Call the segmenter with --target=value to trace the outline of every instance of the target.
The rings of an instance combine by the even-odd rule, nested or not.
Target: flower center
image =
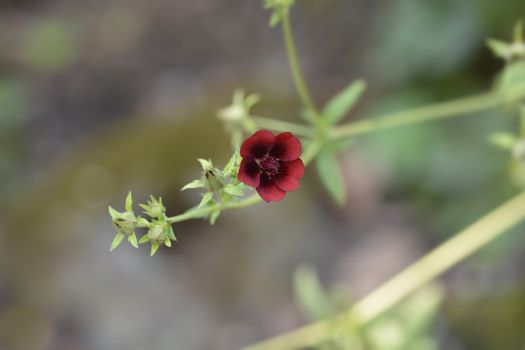
[[[272,176],[277,174],[279,170],[279,162],[276,158],[266,155],[263,158],[258,161],[259,166],[262,171],[268,176]]]

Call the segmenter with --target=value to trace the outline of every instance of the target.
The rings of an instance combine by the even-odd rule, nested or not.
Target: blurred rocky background
[[[256,113],[298,121],[299,103],[294,92],[279,30],[267,28],[268,16],[258,0],[147,0],[0,0],[0,350],[183,349],[235,349],[307,322],[294,300],[292,277],[299,263],[314,265],[324,286],[340,285],[349,301],[359,298],[446,238],[504,200],[515,191],[507,176],[507,155],[487,143],[488,133],[513,128],[511,116],[505,111],[495,110],[448,121],[397,129],[362,137],[343,158],[349,202],[342,209],[331,203],[319,185],[315,171],[308,171],[300,189],[283,202],[224,213],[214,228],[199,220],[175,225],[178,243],[150,258],[147,249],[136,250],[126,245],[109,254],[113,232],[107,212],[108,203],[120,210],[127,190],[133,190],[136,201],[144,201],[149,194],[162,195],[171,215],[183,211],[198,201],[196,193],[180,193],[179,188],[199,173],[196,157],[211,158],[218,164],[227,160],[230,146],[214,111],[229,104],[232,92],[239,86],[263,96]],[[317,101],[322,103],[353,79],[364,78],[370,85],[351,120],[488,90],[502,65],[485,46],[487,36],[510,40],[513,25],[525,12],[523,0],[298,0],[292,17],[302,64]],[[522,226],[448,273],[443,280],[445,295],[427,339],[432,349],[517,350],[525,348],[525,249]]]

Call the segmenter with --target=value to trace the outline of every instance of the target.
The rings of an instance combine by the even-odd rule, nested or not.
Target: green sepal
[[[137,219],[137,227],[142,228],[144,228],[149,227],[149,223],[150,224],[148,220],[144,218],[140,217],[138,218]]]
[[[242,197],[243,195],[243,193],[242,189],[239,188],[230,184],[224,187],[224,192],[233,196]]]
[[[366,87],[366,83],[362,80],[357,80],[349,85],[336,95],[327,103],[322,112],[323,118],[329,125],[337,124],[352,108],[360,98]]]
[[[160,246],[158,243],[154,242],[151,245],[150,257],[151,256],[152,256],[156,253]]]
[[[197,208],[199,209],[203,207],[211,201],[213,197],[213,193],[212,192],[208,192],[204,194],[202,199]]]
[[[168,237],[164,242],[164,245],[168,247],[171,247],[171,241]]]
[[[172,227],[171,224],[168,229],[168,238],[175,241],[177,240]]]
[[[341,169],[333,153],[323,151],[317,156],[316,163],[318,172],[321,182],[334,201],[340,205],[344,204],[346,197],[345,185]]]
[[[114,209],[110,206],[108,206],[108,210],[110,215],[112,219],[118,219],[120,217],[120,213]]]
[[[138,245],[137,238],[135,233],[128,235],[128,242],[134,247],[138,249]]]
[[[214,225],[216,222],[221,213],[220,210],[216,210],[218,211],[213,211],[210,215],[209,221],[211,225]]]
[[[148,242],[150,241],[150,237],[146,234],[142,236],[138,242],[139,244],[143,244]]]
[[[182,191],[189,189],[193,189],[206,187],[203,181],[199,179],[198,180],[194,180],[187,184],[183,187],[182,186],[181,191]]]
[[[213,165],[211,161],[209,160],[207,160],[201,158],[197,159],[199,163],[200,163],[202,167],[205,171],[213,168]]]
[[[233,175],[237,173],[236,168],[238,164],[237,165],[239,157],[240,159],[240,154],[238,149],[237,145],[234,153],[226,165],[223,170],[224,175]]]
[[[112,251],[118,247],[122,241],[125,235],[124,233],[119,233],[121,232],[117,233],[113,240],[111,244],[110,251]]]
[[[129,212],[133,212],[133,208],[132,206],[133,202],[132,197],[132,192],[130,191],[127,196],[125,202],[125,210]]]

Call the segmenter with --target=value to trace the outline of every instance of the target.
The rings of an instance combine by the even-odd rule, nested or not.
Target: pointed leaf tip
[[[152,256],[156,253],[159,248],[160,247],[158,243],[152,243],[151,247],[150,256]]]
[[[331,125],[335,124],[341,120],[353,107],[359,100],[366,88],[366,84],[364,80],[356,80],[349,85],[333,97],[326,105],[322,114],[326,122]]]
[[[122,233],[117,233],[112,242],[110,247],[110,251],[112,251],[118,247],[122,241],[124,237],[124,234]]]
[[[132,192],[130,191],[129,190],[127,197],[126,196],[125,207],[126,211],[132,212],[133,210],[132,204],[133,204],[132,196]]]
[[[345,203],[346,195],[345,185],[343,175],[340,167],[333,153],[331,153],[324,151],[326,152],[321,152],[317,158],[317,168],[320,179],[325,188],[335,202],[342,206]]]

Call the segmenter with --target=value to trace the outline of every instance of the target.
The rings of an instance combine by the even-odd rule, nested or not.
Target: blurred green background
[[[240,86],[263,95],[255,113],[298,121],[299,104],[293,88],[279,31],[267,28],[268,17],[260,1],[226,0],[171,1],[167,0],[1,0],[0,9],[0,350],[175,349],[234,349],[303,324],[309,319],[298,304],[293,285],[294,270],[303,262],[314,266],[324,287],[336,286],[346,303],[359,298],[461,228],[517,191],[507,177],[508,155],[487,143],[487,134],[515,127],[510,113],[496,110],[442,122],[397,129],[362,137],[342,158],[349,200],[342,209],[333,204],[320,187],[315,171],[309,170],[300,188],[282,202],[224,213],[214,228],[200,220],[174,225],[179,241],[150,259],[146,248],[138,251],[124,244],[110,255],[109,246],[114,235],[107,212],[108,203],[119,210],[129,189],[140,202],[150,194],[162,195],[171,215],[196,204],[198,194],[178,192],[185,183],[199,175],[198,157],[211,158],[220,165],[229,157],[229,141],[215,115],[216,110],[229,104],[232,91]],[[350,119],[371,116],[488,90],[503,65],[484,45],[488,36],[510,41],[514,23],[525,16],[524,0],[298,0],[292,17],[303,66],[317,101],[321,104],[350,81],[361,77],[369,82],[369,90]],[[494,350],[525,350],[525,249],[522,226],[454,269],[442,279],[440,306],[430,305],[431,316],[416,342],[399,349]],[[390,320],[373,331],[384,344],[369,344],[370,349],[393,350],[399,328]],[[418,316],[405,310],[402,317],[419,320]]]

